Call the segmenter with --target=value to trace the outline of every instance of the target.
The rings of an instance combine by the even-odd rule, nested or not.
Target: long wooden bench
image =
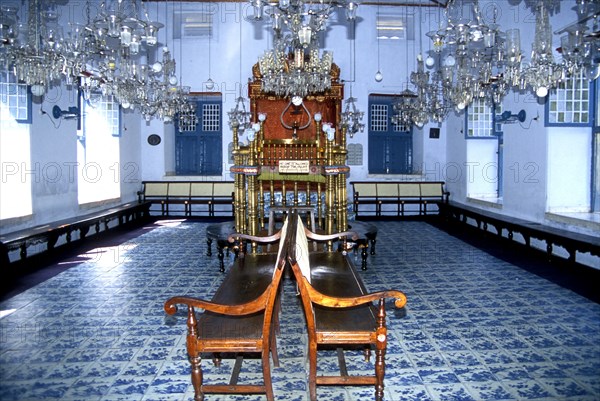
[[[444,182],[434,181],[355,181],[351,182],[353,189],[353,207],[356,217],[363,216],[373,216],[377,217],[394,215],[398,217],[409,215],[418,215],[422,216],[439,211],[442,205],[448,202],[449,194],[444,188]],[[432,211],[429,205],[436,205],[437,209]],[[391,205],[396,206],[388,208],[384,205]],[[411,209],[409,205],[419,206]]]
[[[182,215],[187,217],[198,216],[211,216],[222,215],[233,216],[234,188],[234,182],[230,181],[142,181],[143,188],[138,193],[139,202],[149,202],[160,206],[159,210],[150,209],[154,213],[160,213],[160,216],[171,216]],[[170,207],[178,204],[180,207]],[[198,204],[202,207],[193,207]]]
[[[489,226],[493,226],[497,237],[515,240],[514,234],[518,233],[523,237],[524,243],[527,247],[531,247],[531,239],[534,238],[545,242],[547,255],[549,259],[553,257],[554,246],[559,246],[566,250],[569,262],[576,263],[576,252],[589,253],[600,258],[600,236],[593,236],[574,232],[550,226],[481,209],[453,202],[447,205],[445,212],[446,220],[452,223],[468,224],[470,218],[474,222],[476,227],[488,233]]]
[[[10,262],[9,252],[19,250],[20,260],[28,258],[28,249],[31,245],[46,243],[46,252],[52,251],[60,238],[64,236],[65,243],[70,244],[73,240],[73,233],[79,232],[78,241],[86,238],[93,227],[95,235],[100,232],[102,227],[104,231],[110,230],[109,223],[117,220],[118,226],[135,221],[142,223],[144,218],[149,216],[150,203],[146,202],[124,204],[100,211],[33,227],[0,235],[0,260],[6,263]]]
[[[383,400],[385,365],[385,356],[387,345],[386,310],[384,300],[388,298],[395,298],[395,306],[400,309],[406,304],[406,297],[401,291],[391,290],[369,293],[351,260],[345,253],[337,252],[309,251],[308,239],[315,241],[331,241],[334,237],[347,234],[321,235],[315,234],[304,228],[301,221],[294,212],[288,230],[296,226],[295,238],[289,241],[295,245],[288,251],[288,256],[298,287],[307,323],[308,338],[309,372],[308,382],[311,401],[317,401],[317,385],[372,385],[375,389],[375,400]],[[375,347],[375,368],[373,374],[350,374],[345,363],[344,348],[364,347],[367,359],[370,355],[370,348]],[[340,371],[340,375],[318,375],[317,369],[318,365],[317,354],[324,347],[333,347],[337,349]],[[373,306],[373,302],[378,302],[378,307]]]
[[[178,296],[168,299],[164,305],[165,311],[172,315],[176,313],[178,304],[187,306],[187,349],[191,367],[191,378],[196,400],[203,400],[205,394],[216,393],[241,393],[245,394],[264,393],[269,401],[274,400],[270,367],[270,355],[272,356],[274,365],[278,366],[278,360],[275,335],[278,331],[278,294],[287,254],[285,250],[291,247],[289,232],[285,223],[283,229],[270,237],[257,237],[240,234],[230,237],[231,242],[249,241],[259,244],[270,244],[279,241],[278,252],[241,254],[234,261],[216,292],[210,301],[187,296]],[[221,362],[221,353],[235,353],[236,358],[229,383],[204,385],[201,358],[201,353],[214,353],[213,362],[218,366]],[[262,362],[263,384],[237,384],[245,353],[260,353]]]

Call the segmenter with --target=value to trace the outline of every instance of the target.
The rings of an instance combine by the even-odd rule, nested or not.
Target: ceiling
[[[390,6],[412,6],[435,7],[446,7],[451,0],[363,0],[359,4],[371,5]],[[233,2],[243,2],[247,0],[185,0],[185,2],[212,2],[216,1]],[[147,2],[156,2],[169,1],[171,0],[141,0]],[[309,3],[312,0],[308,0]]]
[[[446,7],[451,0],[379,0],[381,1],[373,0],[365,0],[360,4],[370,5],[393,6],[412,6],[435,7]]]

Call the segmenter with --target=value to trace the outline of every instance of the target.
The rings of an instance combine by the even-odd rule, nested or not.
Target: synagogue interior
[[[600,45],[600,3],[594,0],[48,0],[2,0],[0,7],[0,400],[398,400],[447,401],[600,400]]]

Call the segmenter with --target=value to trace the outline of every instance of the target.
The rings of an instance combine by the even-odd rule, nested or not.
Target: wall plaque
[[[279,173],[294,173],[296,174],[301,173],[308,174],[310,171],[310,167],[309,160],[279,160]]]

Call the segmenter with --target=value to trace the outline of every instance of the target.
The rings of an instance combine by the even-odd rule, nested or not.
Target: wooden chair
[[[317,401],[317,385],[375,385],[375,399],[379,401],[383,399],[385,365],[384,357],[387,345],[386,313],[384,299],[395,298],[395,307],[400,308],[406,304],[406,296],[401,291],[391,290],[368,293],[349,257],[339,252],[309,252],[307,244],[307,232],[312,240],[330,241],[332,238],[346,233],[332,235],[317,235],[305,229],[295,212],[287,230],[297,227],[290,240],[293,245],[288,251],[288,258],[297,283],[306,319],[309,343],[308,347],[309,365],[309,391],[311,401]],[[368,349],[373,345],[376,350],[375,371],[373,375],[349,375],[345,363],[343,348],[362,346]],[[340,364],[340,376],[317,376],[317,351],[322,346],[337,347]],[[378,301],[378,308],[373,305],[373,301]],[[369,356],[370,351],[365,354]]]
[[[240,256],[231,268],[211,301],[184,296],[173,297],[166,301],[164,307],[166,312],[171,315],[176,313],[178,304],[187,305],[187,349],[191,367],[191,378],[195,394],[195,400],[202,401],[206,393],[241,393],[245,394],[264,393],[269,401],[274,401],[269,354],[273,357],[274,366],[278,366],[275,336],[277,321],[275,309],[281,279],[286,261],[284,249],[290,248],[286,234],[287,221],[278,234],[280,243],[278,254],[249,254]],[[213,353],[215,365],[220,363],[220,353],[238,353],[229,384],[203,384],[203,373],[201,365],[201,353]],[[237,383],[243,359],[240,353],[261,353],[263,378],[263,384],[255,385],[243,385]],[[196,308],[204,310],[200,317],[197,316]],[[251,239],[258,241],[259,237]]]

